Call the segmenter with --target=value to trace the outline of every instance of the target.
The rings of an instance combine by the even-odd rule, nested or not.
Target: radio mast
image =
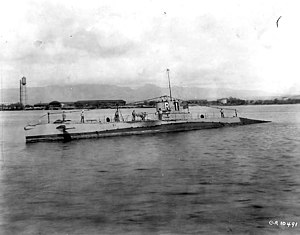
[[[169,69],[167,69],[167,72],[169,85],[170,99],[172,100],[171,86],[170,81],[169,73]]]

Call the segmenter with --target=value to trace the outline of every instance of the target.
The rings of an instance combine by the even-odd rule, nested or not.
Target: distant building
[[[33,105],[33,109],[40,110],[44,110],[49,108],[49,104],[47,103],[40,103],[42,102],[35,104]]]
[[[0,108],[1,106],[0,110],[22,110],[23,108],[23,106],[19,103],[13,103],[9,104],[1,104]]]
[[[223,99],[218,99],[217,101],[222,104],[227,104],[228,100],[228,98],[221,98]]]
[[[61,102],[62,108],[63,109],[75,109],[76,108],[75,103],[76,102]]]
[[[50,110],[54,110],[61,109],[62,105],[59,101],[53,101],[49,103],[49,108]]]
[[[26,104],[28,105],[25,105],[24,109],[27,110],[34,110],[34,106],[32,105]]]

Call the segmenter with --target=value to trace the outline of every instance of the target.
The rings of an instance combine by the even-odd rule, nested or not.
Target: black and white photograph
[[[299,2],[295,0],[197,0],[8,0],[0,3],[0,235],[168,235],[201,234],[218,235],[229,234],[300,235],[300,28]]]

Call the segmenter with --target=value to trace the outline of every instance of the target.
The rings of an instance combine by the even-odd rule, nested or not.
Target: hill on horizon
[[[71,102],[81,100],[121,99],[130,102],[143,100],[170,94],[168,88],[162,88],[152,84],[147,84],[140,87],[134,88],[103,84],[102,85],[96,84],[82,84],[80,85],[72,85],[37,87],[27,87],[27,104],[33,104],[41,102],[50,102],[54,100],[65,102]],[[182,99],[202,99],[213,100],[226,97],[233,97],[245,99],[255,99],[264,97],[266,99],[277,95],[267,93],[262,91],[240,90],[217,88],[182,87],[178,86],[174,86],[172,89],[172,96]],[[19,88],[1,89],[1,103],[14,103],[19,101]]]

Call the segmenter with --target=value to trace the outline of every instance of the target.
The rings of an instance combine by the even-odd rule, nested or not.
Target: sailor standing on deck
[[[220,110],[221,116],[221,118],[224,118],[224,113],[223,109]]]
[[[66,118],[65,110],[64,112],[63,110],[62,117],[62,121],[65,122]]]
[[[136,115],[135,109],[134,111],[133,109],[132,116],[132,121],[135,121]]]
[[[115,122],[119,122],[120,120],[118,108],[116,112],[115,111],[115,116],[114,120]]]
[[[162,108],[159,108],[158,115],[159,120],[162,120],[162,117],[163,113],[161,109]]]
[[[84,123],[84,110],[82,110],[81,113],[81,123]]]

